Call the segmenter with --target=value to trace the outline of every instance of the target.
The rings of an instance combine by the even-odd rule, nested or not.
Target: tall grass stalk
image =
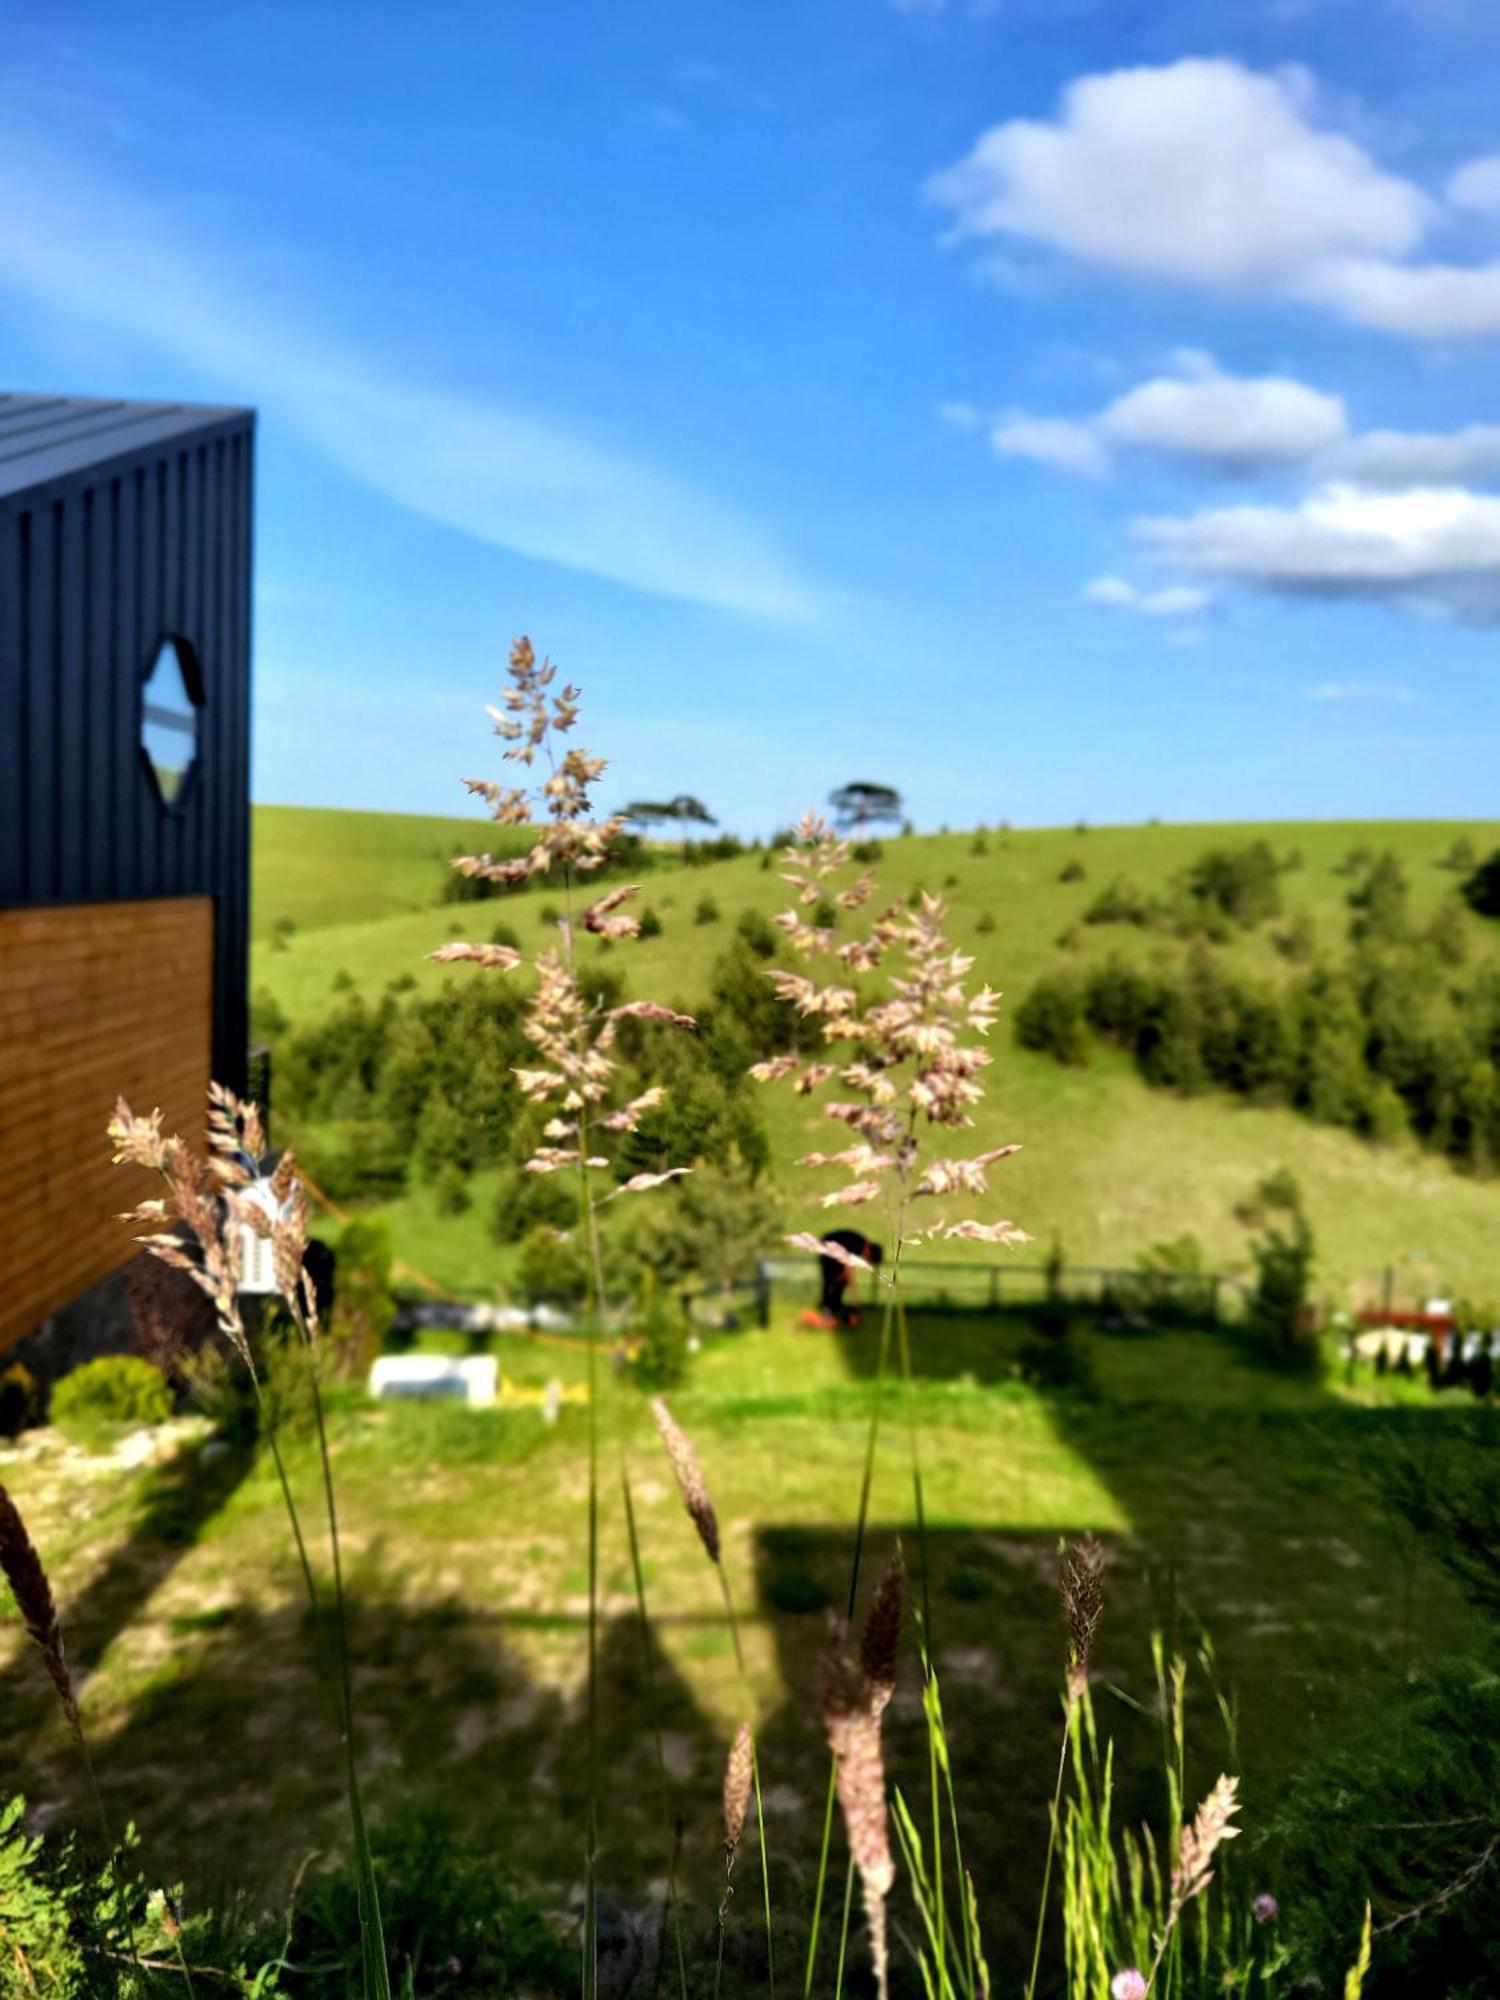
[[[147,1228],[137,1240],[162,1262],[185,1272],[213,1304],[220,1331],[245,1367],[277,1472],[316,1635],[324,1639],[322,1604],[272,1410],[263,1388],[240,1304],[244,1229],[269,1241],[277,1286],[301,1342],[312,1388],[333,1574],[333,1644],[335,1696],[353,1841],[360,1917],[362,1982],[366,2000],[392,2000],[376,1877],[358,1774],[353,1695],[336,1501],[315,1352],[319,1330],[315,1297],[306,1272],[307,1208],[292,1152],[283,1152],[269,1181],[259,1177],[267,1140],[258,1110],[220,1085],[209,1087],[206,1157],[199,1157],[176,1135],[163,1135],[159,1111],[141,1119],[120,1099],[109,1128],[115,1163],[147,1168],[158,1176],[167,1192],[142,1202],[124,1218]]]
[[[655,1653],[648,1616],[644,1572],[629,1471],[622,1442],[620,1462],[622,1496],[639,1620],[641,1625],[644,1669],[663,1810],[671,1837],[671,1848],[666,1899],[667,1922],[673,1938],[677,1966],[680,2000],[687,2000],[687,1980],[678,1885],[681,1837],[681,1817],[674,1812],[671,1787],[666,1764],[660,1714]]]

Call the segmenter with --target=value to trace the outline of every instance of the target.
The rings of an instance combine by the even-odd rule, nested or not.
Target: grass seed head
[[[835,1784],[850,1850],[859,1875],[878,1990],[883,2000],[889,1983],[885,1902],[896,1876],[889,1841],[880,1718],[891,1688],[871,1681],[863,1665],[852,1663],[845,1651],[846,1629],[841,1619],[833,1625],[826,1663],[824,1714],[829,1743],[835,1758]]]
[[[891,1558],[867,1617],[861,1640],[861,1667],[872,1698],[882,1710],[894,1691],[897,1659],[904,1612],[904,1562],[899,1548]]]
[[[685,1506],[712,1563],[719,1565],[721,1558],[721,1545],[717,1518],[695,1450],[672,1416],[664,1399],[657,1397],[651,1402],[651,1411],[676,1478]]]
[[[726,1764],[723,1792],[724,1844],[728,1864],[732,1865],[745,1825],[753,1783],[753,1742],[749,1724],[742,1722],[736,1731]]]
[[[27,1632],[39,1650],[75,1735],[81,1728],[76,1697],[64,1653],[61,1629],[49,1580],[20,1513],[6,1489],[0,1485],[0,1569],[18,1605]]]
[[[1086,1687],[1094,1646],[1104,1607],[1105,1549],[1091,1533],[1063,1551],[1060,1574],[1060,1592],[1069,1648],[1067,1687],[1070,1702],[1080,1699]]]
[[[1198,1808],[1193,1821],[1182,1829],[1179,1848],[1179,1861],[1172,1874],[1172,1907],[1179,1910],[1204,1890],[1212,1880],[1214,1856],[1222,1843],[1237,1836],[1239,1829],[1230,1823],[1238,1807],[1236,1777],[1221,1775],[1209,1795]]]

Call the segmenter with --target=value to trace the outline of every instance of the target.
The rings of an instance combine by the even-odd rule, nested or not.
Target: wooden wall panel
[[[165,1126],[200,1146],[210,1072],[214,1006],[214,904],[210,897],[0,909],[0,1351],[34,1329],[52,1312],[124,1263],[132,1253],[131,1232],[115,1218],[150,1188],[145,1175],[110,1166],[105,1128],[118,1095],[142,1113],[161,1107]]]

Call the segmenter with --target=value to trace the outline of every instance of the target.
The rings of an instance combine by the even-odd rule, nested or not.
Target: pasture
[[[1132,1338],[1080,1332],[1097,1370],[1097,1397],[1039,1394],[1015,1375],[1015,1323],[935,1314],[913,1316],[913,1384],[886,1386],[861,1600],[900,1537],[944,1690],[969,1863],[983,1886],[996,1978],[1024,1970],[1052,1774],[1063,1650],[1054,1579],[1057,1538],[1093,1528],[1110,1549],[1107,1607],[1095,1668],[1096,1701],[1119,1746],[1122,1817],[1161,1816],[1149,1638],[1158,1629],[1191,1658],[1210,1640],[1219,1688],[1240,1702],[1239,1762],[1252,1832],[1284,1779],[1327,1739],[1378,1714],[1408,1672],[1467,1645],[1475,1615],[1375,1504],[1368,1474],[1380,1455],[1453,1422],[1457,1408],[1397,1379],[1318,1389],[1252,1369],[1224,1336],[1189,1330]],[[795,1332],[784,1313],[770,1331],[713,1338],[672,1404],[697,1445],[723,1525],[727,1571],[745,1631],[749,1687],[739,1684],[722,1606],[637,1391],[602,1370],[602,1887],[633,1907],[664,1880],[679,1812],[693,1948],[707,1950],[719,1890],[718,1795],[726,1743],[748,1708],[758,1726],[775,1901],[794,1951],[816,1861],[826,1767],[817,1702],[827,1615],[842,1602],[874,1381],[873,1326],[839,1337]],[[2,1467],[53,1570],[110,1812],[139,1824],[149,1864],[203,1896],[236,1884],[274,1903],[308,1854],[338,1852],[343,1835],[336,1741],[270,1466],[232,1449],[208,1454],[191,1428],[172,1459],[136,1470],[68,1451],[48,1432]],[[479,1414],[437,1404],[371,1405],[345,1392],[334,1410],[333,1457],[352,1572],[355,1669],[368,1793],[377,1815],[416,1798],[456,1811],[463,1832],[553,1903],[577,1875],[586,1776],[580,1722],[586,1654],[585,1417],[570,1406],[550,1429],[533,1407]],[[17,1784],[51,1813],[83,1817],[82,1782],[39,1666],[13,1624],[0,1633],[0,1679]],[[914,1621],[888,1730],[896,1781],[920,1792],[926,1767]],[[1209,1782],[1229,1756],[1211,1682],[1195,1669],[1189,1701],[1193,1781]],[[522,1385],[582,1371],[579,1350],[515,1335],[497,1341],[504,1374]],[[618,1495],[628,1476],[637,1513],[651,1639],[642,1634]],[[754,1966],[758,1946],[753,1875],[733,1909],[731,1962]],[[1234,1866],[1247,1895],[1275,1879],[1275,1854],[1244,1842]],[[909,1451],[915,1430],[925,1483],[927,1578],[912,1513]],[[293,1476],[315,1514],[316,1458],[306,1442],[293,1451]],[[653,1718],[662,1725],[666,1787],[654,1761]]]
[[[1407,1139],[1378,1145],[1284,1109],[1208,1095],[1186,1099],[1146,1088],[1123,1051],[1096,1045],[1085,1068],[1067,1069],[1014,1043],[1007,1013],[1044,971],[1087,966],[1115,953],[1143,964],[1181,951],[1154,931],[1082,921],[1093,898],[1119,877],[1159,894],[1209,846],[1266,839],[1279,857],[1301,857],[1281,878],[1284,918],[1213,947],[1218,960],[1279,981],[1292,975],[1274,933],[1301,914],[1329,951],[1342,945],[1349,920],[1349,851],[1394,852],[1408,874],[1413,923],[1426,923],[1444,905],[1457,907],[1471,967],[1500,963],[1500,927],[1461,908],[1447,854],[1460,837],[1482,854],[1500,842],[1500,825],[1468,822],[1351,822],[1017,830],[882,838],[881,890],[902,899],[921,886],[946,897],[954,939],[977,960],[975,974],[1005,994],[976,1144],[1020,1142],[1025,1150],[1003,1168],[1004,1209],[1044,1244],[1058,1238],[1070,1262],[1127,1264],[1151,1244],[1191,1231],[1221,1269],[1245,1268],[1245,1236],[1232,1211],[1266,1173],[1285,1164],[1297,1173],[1318,1242],[1318,1289],[1333,1303],[1380,1294],[1389,1267],[1399,1294],[1490,1295],[1500,1185],[1464,1174]],[[452,936],[486,938],[503,921],[528,953],[549,940],[561,890],[547,885],[477,904],[441,903],[446,857],[459,847],[489,844],[489,824],[262,807],[257,810],[254,985],[295,1025],[322,1017],[356,991],[373,1005],[393,980],[434,991],[447,979],[486,976],[431,964],[425,955]],[[776,912],[788,899],[774,860],[755,853],[691,868],[663,849],[638,902],[659,914],[663,931],[606,957],[638,992],[692,1006],[744,911]],[[488,1236],[494,1178],[479,1174],[467,1212],[446,1216],[421,1184],[386,1206],[399,1256],[441,1284],[482,1295],[507,1277],[511,1261]],[[789,1229],[817,1220],[791,1161],[823,1138],[823,1120],[806,1102],[771,1092],[763,1103]],[[271,941],[277,914],[296,909],[298,926],[282,950]],[[697,921],[706,898],[717,914]]]

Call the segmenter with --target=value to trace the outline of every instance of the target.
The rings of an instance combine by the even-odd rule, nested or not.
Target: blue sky
[[[259,408],[255,791],[264,800],[462,811],[461,777],[495,764],[485,717],[512,633],[527,630],[585,690],[586,740],[611,757],[618,796],[696,791],[734,828],[768,831],[852,776],[900,785],[919,824],[1492,813],[1500,742],[1500,21],[1475,0],[837,0],[802,7],[562,0],[543,8],[52,3],[0,11],[0,386],[252,402]]]

